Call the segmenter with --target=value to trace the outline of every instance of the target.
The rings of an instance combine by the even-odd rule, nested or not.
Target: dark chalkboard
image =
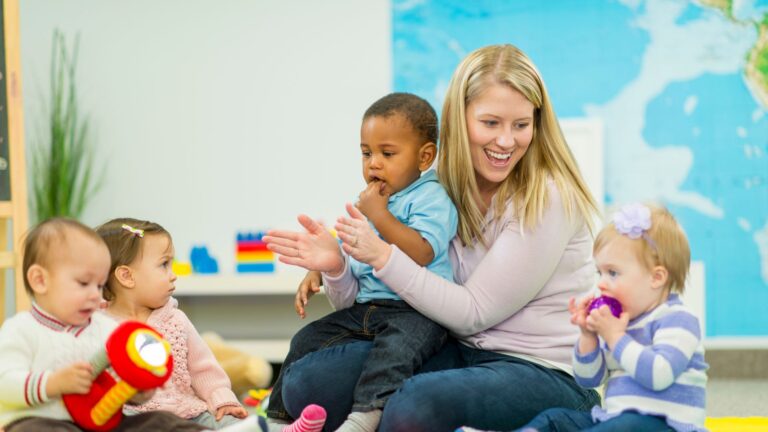
[[[7,96],[7,89],[5,51],[5,32],[4,1],[0,0],[0,35],[3,35],[0,45],[0,201],[10,201],[10,172],[9,159],[8,136]]]

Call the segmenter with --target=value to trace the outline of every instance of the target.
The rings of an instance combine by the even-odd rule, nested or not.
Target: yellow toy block
[[[270,262],[274,261],[274,253],[270,251],[251,251],[247,252],[237,252],[236,257],[237,262]]]
[[[712,432],[761,432],[768,431],[768,417],[721,417],[717,418],[709,417],[705,421],[705,427],[709,429]]]
[[[172,265],[172,269],[174,273],[178,276],[184,276],[192,274],[192,268],[190,263],[185,262],[173,261]]]

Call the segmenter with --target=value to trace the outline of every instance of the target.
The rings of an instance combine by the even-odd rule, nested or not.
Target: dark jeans
[[[548,408],[563,407],[587,412],[601,400],[595,391],[581,388],[570,375],[510,356],[467,347],[450,338],[444,347],[424,365],[419,374],[409,379],[389,400],[385,407],[379,432],[451,432],[463,425],[486,430],[512,430],[520,427]],[[372,346],[370,343],[360,342],[330,348],[308,355],[291,366],[285,372],[282,391],[287,411],[293,415],[299,414],[304,407],[312,403],[321,404],[328,413],[324,431],[333,431],[342,423],[352,408],[352,389]]]
[[[353,402],[351,411],[367,411],[383,408],[388,398],[434,354],[441,348],[447,338],[447,330],[420,314],[403,301],[391,300],[375,300],[367,303],[356,303],[349,308],[337,311],[307,325],[292,338],[289,352],[270,396],[267,412],[269,417],[287,420],[291,418],[285,408],[282,391],[285,374],[292,364],[313,352],[332,346],[361,340],[372,341],[366,357],[360,364],[360,368],[355,374],[356,381],[353,386],[345,389]],[[335,368],[330,372],[334,375],[346,374],[342,364],[341,369]],[[300,414],[300,410],[291,414],[295,417]]]
[[[601,432],[621,431],[644,432],[665,432],[674,430],[660,417],[640,414],[635,412],[626,412],[609,420],[601,422],[593,422],[590,412],[577,411],[561,408],[553,408],[545,411],[540,414],[520,430],[525,431],[530,428],[540,432],[576,432],[580,431]]]
[[[126,432],[144,432],[201,431],[207,429],[203,426],[178,417],[171,412],[155,411],[124,417],[122,421],[113,431]],[[12,422],[5,426],[5,432],[37,432],[41,431],[60,432],[80,432],[84,430],[69,421],[38,417],[26,417]]]

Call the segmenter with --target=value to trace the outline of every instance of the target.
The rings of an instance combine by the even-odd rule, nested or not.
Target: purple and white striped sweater
[[[630,321],[625,335],[616,345],[612,353],[601,338],[598,350],[579,356],[578,347],[574,350],[574,371],[577,381],[584,387],[595,388],[606,382],[603,407],[594,407],[592,413],[594,421],[604,421],[626,411],[632,411],[665,417],[668,424],[677,431],[704,431],[707,374],[699,320],[691,311],[684,306],[676,294],[671,294],[666,302],[649,312]]]

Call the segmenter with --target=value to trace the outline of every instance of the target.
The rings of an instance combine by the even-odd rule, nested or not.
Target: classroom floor
[[[717,378],[709,380],[707,388],[707,417],[749,417],[753,416],[768,417],[768,379],[730,378]]]

